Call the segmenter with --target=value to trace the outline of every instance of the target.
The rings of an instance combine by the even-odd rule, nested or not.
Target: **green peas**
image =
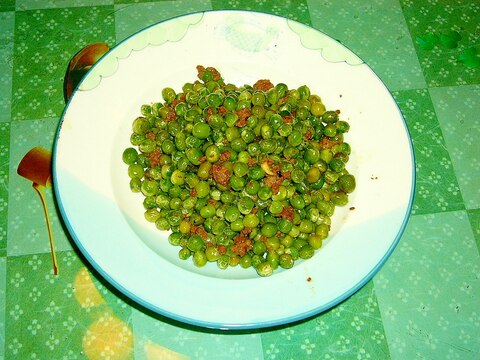
[[[326,111],[322,116],[322,121],[326,123],[334,123],[338,121],[338,113],[335,111]]]
[[[241,214],[239,210],[236,206],[229,206],[225,212],[225,219],[230,222],[232,222],[236,220],[240,217],[240,213]]]
[[[143,135],[149,131],[150,127],[150,125],[147,119],[143,117],[137,117],[134,121],[132,125],[133,132],[136,134]]]
[[[122,160],[123,160],[125,164],[130,165],[134,164],[137,160],[138,156],[136,149],[132,148],[129,148],[125,149],[122,155]]]
[[[196,194],[198,198],[204,198],[208,196],[210,191],[210,186],[208,182],[204,181],[199,181],[195,186]]]
[[[296,147],[300,145],[303,139],[301,132],[297,130],[293,130],[289,136],[288,137],[288,142],[292,147]]]
[[[204,218],[210,218],[214,216],[216,211],[215,207],[211,204],[209,204],[200,209],[200,215]]]
[[[240,266],[243,268],[248,268],[252,266],[252,258],[249,254],[245,254],[240,260]]]
[[[263,277],[271,276],[273,273],[273,269],[272,265],[268,262],[262,262],[256,266],[256,270],[258,274],[259,275]]]
[[[187,260],[191,255],[191,251],[187,248],[183,248],[179,250],[178,255],[181,260]]]
[[[199,167],[197,171],[197,175],[199,179],[203,180],[207,180],[209,178],[210,174],[210,170],[212,166],[210,162],[203,162]]]
[[[179,170],[174,170],[170,178],[170,182],[171,181],[173,185],[177,185],[180,186],[184,184],[185,182],[185,177],[184,173]]]
[[[189,250],[196,252],[202,250],[204,246],[204,242],[201,236],[199,235],[191,235],[187,241],[187,246]]]
[[[187,150],[185,154],[188,160],[194,165],[200,165],[201,163],[200,159],[203,155],[203,154],[200,149],[192,147]]]
[[[169,230],[170,228],[170,224],[169,224],[167,219],[165,218],[158,218],[155,223],[156,227],[160,230]]]
[[[260,186],[260,187],[257,194],[260,199],[262,200],[266,200],[272,197],[272,189],[266,186]]]
[[[205,252],[201,251],[195,251],[193,257],[193,261],[194,265],[198,267],[201,267],[205,266],[208,260],[207,259]]]
[[[313,257],[315,249],[311,246],[308,244],[306,244],[299,249],[298,253],[300,258],[303,259],[308,259],[312,257]]]
[[[279,201],[272,201],[269,207],[269,211],[270,213],[276,215],[274,214],[279,214],[283,209],[283,204]]]
[[[273,105],[277,103],[280,97],[278,92],[276,88],[272,88],[268,90],[266,94],[266,98],[269,103]]]
[[[230,184],[233,190],[239,191],[241,190],[245,187],[246,181],[246,179],[234,175],[230,177]]]
[[[261,230],[261,234],[266,237],[271,237],[275,236],[278,230],[278,228],[276,224],[274,223],[266,223],[262,226]]]
[[[255,180],[250,180],[252,181],[248,181],[245,185],[245,189],[246,193],[250,195],[256,195],[260,187],[260,183],[259,182]]]
[[[192,135],[197,138],[200,139],[205,139],[209,137],[210,135],[211,129],[209,125],[205,123],[197,122],[193,127],[192,131]]]
[[[285,253],[279,256],[279,264],[282,268],[287,269],[288,269],[292,268],[294,264],[294,260],[291,254]]]
[[[248,177],[252,179],[253,180],[258,180],[262,179],[265,175],[265,173],[263,170],[260,166],[256,165],[256,166],[251,167],[248,172]]]
[[[351,193],[355,190],[356,184],[354,176],[349,174],[345,174],[345,175],[340,176],[339,180],[338,178],[340,189],[346,192],[347,193]]]
[[[293,180],[295,183],[299,183],[303,182],[305,178],[305,174],[302,170],[298,169],[294,169],[291,173],[292,182]]]
[[[243,230],[244,228],[243,220],[240,218],[237,219],[231,222],[230,226],[231,230],[236,231],[234,232],[239,232]]]
[[[313,184],[317,183],[319,180],[321,176],[321,173],[318,167],[313,167],[309,169],[306,175],[306,179],[308,183]]]
[[[153,180],[146,180],[142,183],[141,188],[141,192],[146,196],[153,196],[157,194],[159,190],[159,185],[157,181]]]
[[[217,247],[213,246],[209,246],[205,251],[205,255],[207,259],[207,261],[214,262],[212,261],[217,261],[221,256],[221,254]]]
[[[316,234],[311,234],[308,238],[308,244],[315,250],[321,248],[323,240],[321,236]]]
[[[285,234],[287,234],[292,230],[293,224],[289,220],[282,218],[278,221],[278,230]]]
[[[349,123],[339,119],[340,111],[327,110],[321,98],[304,85],[292,90],[285,83],[279,83],[265,92],[248,85],[240,87],[225,82],[213,68],[203,68],[198,80],[184,84],[178,94],[172,87],[164,87],[161,94],[164,101],[140,106],[140,115],[132,121],[131,147],[124,149],[121,160],[127,165],[130,189],[143,195],[144,218],[161,230],[170,230],[169,243],[180,248],[177,256],[183,260],[191,258],[196,267],[215,262],[220,270],[240,264],[242,268],[254,267],[259,276],[269,276],[279,267],[286,269],[293,267],[296,260],[311,258],[329,233],[335,208],[347,205],[350,195],[355,189],[355,178],[345,169],[351,154],[350,145],[344,141],[344,136],[350,129]],[[247,247],[241,250],[234,246],[240,234],[248,238]],[[192,231],[195,227],[202,229],[201,235]]]
[[[255,204],[253,200],[250,197],[244,196],[239,201],[237,206],[241,214],[245,215],[249,214],[252,210]]]
[[[297,195],[289,199],[291,205],[296,209],[302,209],[306,206],[304,198],[301,196],[300,196]]]
[[[135,193],[137,193],[141,191],[141,185],[142,183],[140,179],[138,178],[132,178],[129,183],[131,191]]]
[[[139,146],[139,150],[143,153],[151,153],[156,147],[156,142],[153,140],[149,138],[147,138],[143,140]]]
[[[260,221],[257,215],[251,213],[246,215],[245,216],[243,219],[243,224],[245,227],[252,228],[252,229],[257,227],[259,225]]]
[[[142,166],[137,164],[133,164],[128,167],[128,176],[132,179],[141,179],[144,175],[144,170]]]
[[[171,88],[167,87],[162,90],[162,96],[166,103],[171,104],[175,99],[176,95],[175,91]]]

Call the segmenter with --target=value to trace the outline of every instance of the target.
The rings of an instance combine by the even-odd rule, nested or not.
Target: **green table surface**
[[[205,0],[185,1],[75,0],[0,0],[0,359],[416,359],[480,359],[480,115],[480,3],[476,0],[347,0]],[[319,29],[349,47],[370,65],[391,91],[406,120],[414,145],[417,177],[414,203],[409,222],[397,248],[383,267],[360,291],[330,310],[301,322],[273,328],[235,332],[213,331],[177,323],[141,309],[106,283],[79,254],[62,224],[51,187],[46,193],[61,275],[53,276],[48,237],[41,203],[30,182],[16,173],[19,162],[31,148],[41,147],[51,151],[56,130],[64,107],[63,78],[68,61],[81,47],[94,42],[105,42],[112,46],[144,27],[172,17],[193,12],[220,9],[249,9],[280,15]]]

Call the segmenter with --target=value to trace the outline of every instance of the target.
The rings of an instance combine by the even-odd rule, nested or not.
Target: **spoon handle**
[[[46,221],[50,245],[52,261],[54,275],[58,275],[58,266],[56,256],[54,243],[53,234],[51,223],[49,215],[47,208],[47,203],[45,195],[43,186],[33,182],[33,187],[36,191],[40,197]]]

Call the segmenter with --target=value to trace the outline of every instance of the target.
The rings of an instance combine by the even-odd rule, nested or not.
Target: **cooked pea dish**
[[[179,248],[178,255],[180,259],[192,261],[199,268],[212,261],[221,269],[236,266],[247,268],[253,267],[260,276],[270,276],[275,270],[292,268],[297,260],[311,258],[329,235],[333,213],[337,206],[345,206],[355,188],[355,177],[345,169],[352,149],[343,137],[349,130],[349,122],[342,120],[340,110],[328,110],[319,96],[311,93],[307,85],[292,89],[283,83],[273,84],[264,78],[251,85],[237,86],[226,82],[215,68],[198,65],[198,79],[184,84],[180,93],[167,86],[161,92],[163,101],[141,106],[141,116],[134,119],[130,141],[132,146],[123,151],[123,161],[127,164],[131,191],[143,194],[146,221],[154,223],[159,230],[170,231],[168,241]]]

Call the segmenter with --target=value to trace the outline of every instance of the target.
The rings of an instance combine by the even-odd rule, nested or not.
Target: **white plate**
[[[206,327],[227,329],[268,327],[303,319],[328,309],[353,294],[375,274],[393,251],[404,229],[411,209],[414,186],[414,163],[412,147],[405,123],[391,95],[373,71],[349,50],[324,34],[294,21],[261,13],[237,11],[213,11],[179,17],[150,27],[132,36],[114,48],[96,64],[81,83],[65,110],[54,148],[54,181],[56,196],[65,222],[75,242],[93,267],[119,290],[146,308],[180,321]],[[128,147],[132,121],[139,113],[141,105],[161,100],[161,89],[169,85],[179,91],[184,83],[196,79],[196,67],[200,65],[216,67],[227,81],[237,85],[252,84],[259,79],[270,79],[273,83],[284,82],[291,88],[305,84],[321,97],[329,109],[341,109],[342,118],[350,122],[351,129],[346,138],[353,150],[348,169],[356,176],[357,186],[347,207],[338,209],[334,217],[331,237],[312,259],[297,263],[293,269],[275,272],[271,277],[259,278],[254,271],[238,267],[221,271],[212,263],[203,268],[195,268],[191,261],[178,260],[178,248],[167,244],[167,232],[161,232],[143,219],[142,195],[131,193],[126,168],[121,159],[122,150]]]

